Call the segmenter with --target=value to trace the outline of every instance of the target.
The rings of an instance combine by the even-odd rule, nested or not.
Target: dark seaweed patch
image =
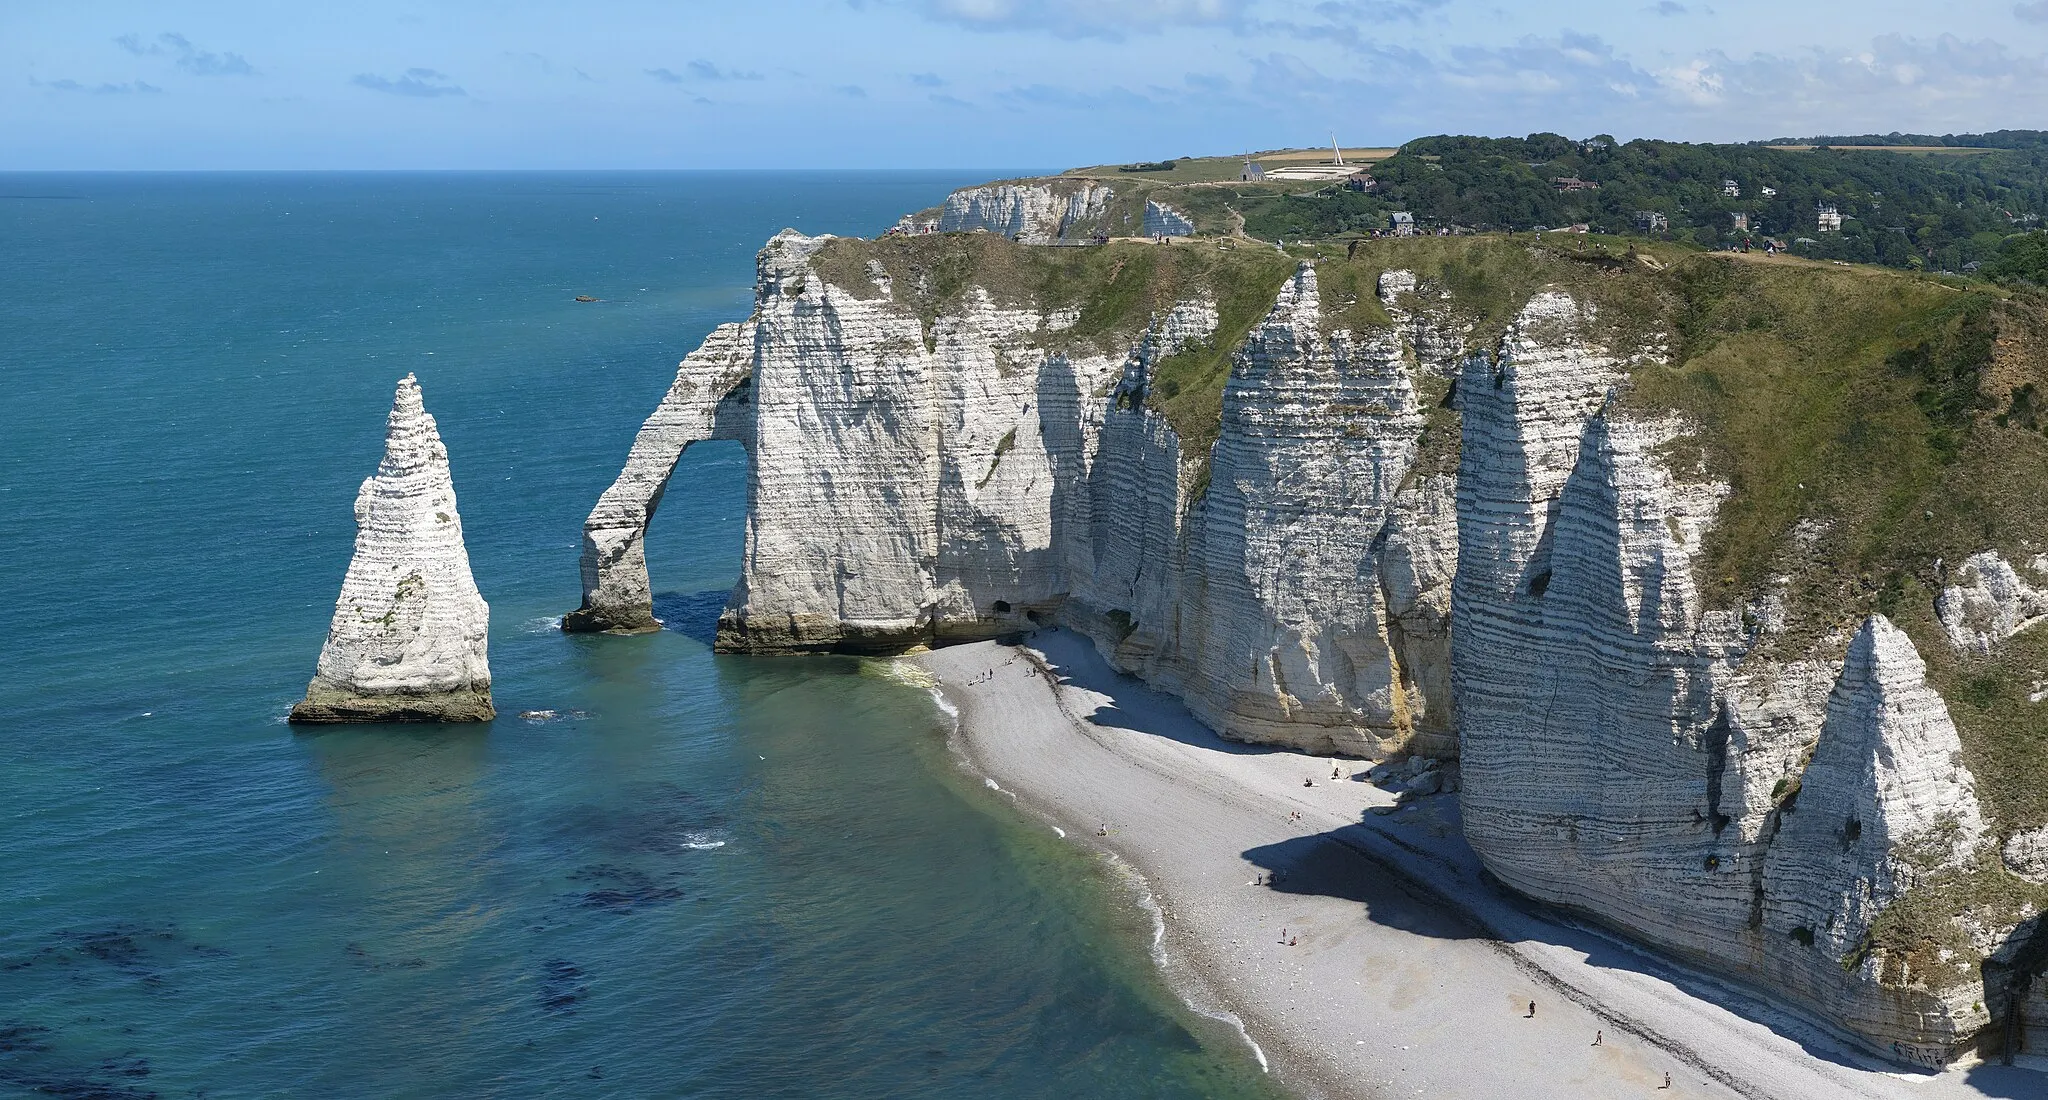
[[[118,1082],[59,1072],[20,1071],[0,1066],[0,1084],[15,1087],[25,1092],[70,1100],[157,1100],[159,1093]]]
[[[152,1067],[146,1059],[137,1054],[129,1053],[117,1057],[105,1059],[98,1065],[102,1071],[125,1077],[147,1077],[152,1071]]]
[[[691,834],[717,830],[726,823],[726,817],[693,793],[668,783],[637,784],[625,792],[625,806],[585,805],[568,810],[560,821],[560,827],[578,847],[593,847],[620,854],[678,854]]]
[[[570,879],[588,887],[578,898],[582,908],[621,912],[627,912],[681,899],[684,895],[682,890],[639,870],[607,864],[584,868],[572,874]]]
[[[33,954],[0,962],[0,970],[17,971],[39,966],[81,967],[80,976],[100,965],[150,987],[164,984],[164,972],[177,964],[181,946],[183,954],[214,958],[226,956],[228,951],[207,945],[180,941],[179,934],[172,928],[119,925],[110,928],[55,933],[52,940]]]
[[[583,982],[584,972],[566,959],[554,959],[546,963],[538,997],[543,1010],[552,1013],[569,1013],[574,1011],[575,1005],[588,995],[588,985]]]
[[[369,954],[361,944],[356,942],[350,942],[344,946],[344,952],[350,956],[355,965],[373,971],[425,968],[429,963],[422,957],[415,957],[400,959],[379,959]]]
[[[51,1034],[48,1028],[35,1024],[0,1024],[0,1053],[37,1053],[49,1050],[49,1044],[43,1037]]]
[[[159,1094],[121,1082],[118,1078],[140,1079],[153,1072],[148,1060],[132,1052],[104,1059],[90,1068],[67,1063],[61,1056],[54,1055],[50,1028],[26,1023],[0,1023],[0,1091],[66,1098],[70,1100],[153,1100]]]

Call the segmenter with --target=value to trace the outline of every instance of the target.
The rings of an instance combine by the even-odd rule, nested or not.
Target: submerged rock
[[[425,412],[417,380],[410,374],[399,382],[387,429],[386,451],[377,473],[364,482],[355,505],[358,536],[329,632],[305,698],[291,710],[293,722],[484,721],[494,718],[487,658],[488,607],[477,590],[470,570],[445,449],[432,416]]]

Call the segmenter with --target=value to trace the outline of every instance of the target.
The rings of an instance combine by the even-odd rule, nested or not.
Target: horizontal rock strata
[[[1062,618],[1090,634],[1121,666],[1178,691],[1225,736],[1376,756],[1411,742],[1450,752],[1447,592],[1455,557],[1448,482],[1407,483],[1421,423],[1412,353],[1397,331],[1324,334],[1316,275],[1303,267],[1237,358],[1206,495],[1191,507],[1194,477],[1176,432],[1144,402],[1154,365],[1215,331],[1216,307],[1198,295],[1160,312],[1132,346],[1116,357],[1061,338],[1075,316],[971,293],[961,308],[925,319],[892,294],[909,273],[870,269],[857,286],[835,286],[811,261],[825,241],[785,232],[762,251],[754,316],[714,334],[682,364],[669,395],[641,431],[625,469],[586,522],[584,607],[565,618],[565,629],[646,630],[653,621],[641,539],[677,457],[697,438],[742,439],[753,461],[743,577],[719,623],[718,646],[732,651],[878,653],[1004,634]],[[1379,585],[1364,585],[1390,544],[1403,563],[1399,627]]]
[[[488,611],[471,574],[446,452],[433,417],[426,413],[417,380],[410,374],[399,383],[388,421],[385,453],[376,474],[364,481],[354,506],[358,535],[326,641],[305,698],[291,709],[291,721],[305,723],[401,721],[487,721],[495,716],[487,658]]]

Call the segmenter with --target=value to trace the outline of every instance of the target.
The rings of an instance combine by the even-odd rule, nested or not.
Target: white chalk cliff
[[[1784,803],[1776,837],[1764,862],[1762,938],[1775,960],[1777,981],[1804,986],[1816,1000],[1843,986],[1843,971],[1853,974],[1855,995],[1832,999],[1831,1013],[1859,1032],[1908,1047],[1924,1044],[1926,1030],[1949,1026],[1965,1033],[1989,1021],[1976,997],[1949,1000],[1892,991],[1873,999],[1883,959],[1863,950],[1876,917],[1924,876],[1971,865],[1986,831],[1972,776],[1961,761],[1961,743],[1942,698],[1925,683],[1925,666],[1908,638],[1882,616],[1871,616],[1855,636],[1828,702],[1818,742],[1795,798]],[[1899,1027],[1902,1006],[1920,1018],[1920,1027]]]
[[[1955,569],[1951,584],[1945,586],[1936,603],[1938,618],[1952,646],[1958,651],[1987,656],[1998,643],[2048,617],[2048,591],[2034,586],[1997,552],[1988,550],[1969,556]],[[2036,558],[2028,566],[2036,578],[2048,577],[2048,559]]]
[[[752,317],[718,330],[688,359],[585,528],[584,601],[570,628],[634,630],[654,623],[641,538],[681,449],[702,438],[740,439],[752,458],[743,574],[718,625],[722,650],[891,652],[1060,624],[1085,632],[1115,665],[1172,692],[1226,738],[1361,755],[1459,755],[1467,836],[1491,872],[1520,893],[1579,911],[1708,969],[1754,983],[1908,1062],[1946,1064],[1989,1022],[1982,980],[1914,981],[1864,945],[1872,920],[1933,873],[1963,868],[1989,834],[1947,710],[1906,636],[1880,617],[1788,656],[1756,656],[1784,623],[1781,605],[1710,609],[1693,574],[1729,487],[1670,458],[1696,427],[1627,402],[1632,366],[1661,360],[1661,346],[1607,348],[1591,307],[1558,290],[1540,291],[1490,340],[1440,307],[1449,291],[1400,270],[1379,277],[1380,322],[1341,323],[1360,303],[1329,301],[1311,264],[1287,277],[1232,354],[1214,445],[1194,456],[1150,397],[1163,362],[1219,338],[1218,288],[1187,284],[1121,347],[1072,336],[1083,309],[971,287],[932,316],[903,295],[915,276],[872,259],[856,278],[816,262],[828,242],[785,231],[763,250]],[[2045,610],[1980,554],[1945,595],[1942,621],[1959,648],[2017,631]],[[987,188],[957,204],[987,227],[1042,235],[1071,212]],[[1431,416],[1454,416],[1448,442],[1426,436]],[[2026,844],[2008,859],[2048,865]]]
[[[305,698],[291,709],[294,722],[485,721],[494,717],[487,657],[488,609],[472,578],[446,452],[414,376],[400,380],[388,419],[385,452],[377,472],[363,483],[354,506],[358,535],[330,628]]]
[[[1089,180],[1054,180],[986,185],[953,191],[934,215],[905,217],[900,224],[907,230],[931,229],[940,232],[988,231],[1037,245],[1086,235],[1102,227],[1116,193],[1112,187]]]

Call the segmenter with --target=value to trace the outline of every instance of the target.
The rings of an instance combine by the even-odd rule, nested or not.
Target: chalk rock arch
[[[581,560],[582,606],[564,616],[562,628],[570,632],[640,633],[657,630],[644,547],[646,532],[681,456],[694,443],[709,440],[736,440],[752,450],[753,354],[756,324],[751,320],[718,326],[681,364],[666,395],[639,431],[621,473],[600,498],[585,523]]]

